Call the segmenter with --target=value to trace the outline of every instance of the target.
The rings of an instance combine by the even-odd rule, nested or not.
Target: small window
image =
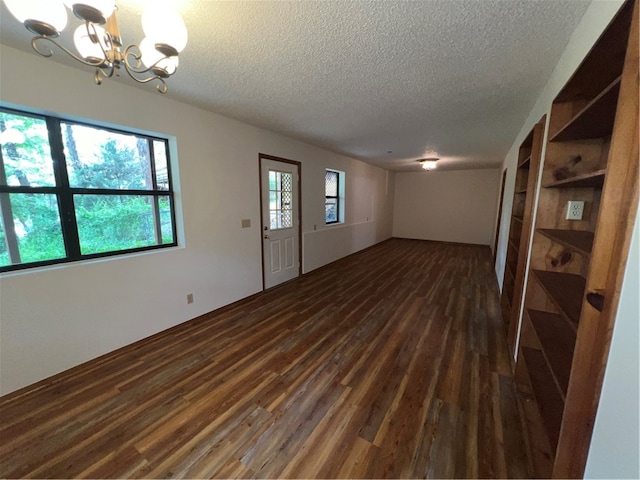
[[[176,245],[174,203],[167,140],[62,120],[58,118],[0,109],[0,271],[5,271]]]
[[[326,224],[341,223],[341,210],[340,193],[341,189],[340,180],[340,173],[332,170],[326,170],[325,177],[325,218]]]
[[[269,170],[269,200],[270,230],[279,230],[293,227],[292,195],[293,175],[288,172],[282,172],[273,170]]]

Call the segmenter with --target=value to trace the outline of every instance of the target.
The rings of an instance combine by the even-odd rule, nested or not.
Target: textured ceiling
[[[539,0],[311,1],[248,2],[185,0],[176,2],[189,31],[189,44],[181,55],[179,72],[168,81],[170,97],[390,169],[404,171],[417,169],[416,159],[428,156],[441,157],[440,168],[449,169],[498,167],[590,2],[583,0]],[[142,34],[139,21],[145,0],[120,0],[118,17],[125,44],[141,41]],[[30,34],[1,6],[0,42],[29,52]],[[64,54],[56,51],[53,60],[69,63]],[[66,31],[62,38],[65,43],[70,34]],[[87,71],[87,81],[92,82],[92,74]]]

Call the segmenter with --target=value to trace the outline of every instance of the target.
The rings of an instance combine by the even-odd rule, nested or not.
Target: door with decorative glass
[[[262,209],[263,274],[265,290],[299,276],[300,272],[300,250],[299,189],[299,179],[300,163],[262,155],[260,157]]]

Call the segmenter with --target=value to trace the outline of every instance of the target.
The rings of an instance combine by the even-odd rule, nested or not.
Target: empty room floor
[[[111,353],[0,399],[0,477],[75,478],[172,477],[195,478],[366,478],[529,477],[533,475],[510,366],[491,254],[489,248],[394,238],[315,271],[292,282],[254,296]]]

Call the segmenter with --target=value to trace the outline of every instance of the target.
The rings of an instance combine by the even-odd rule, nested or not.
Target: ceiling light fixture
[[[436,169],[437,165],[438,158],[428,158],[426,159],[418,160],[418,161],[421,165],[423,169],[428,170]]]
[[[186,45],[188,36],[186,26],[178,13],[170,8],[160,6],[160,2],[149,2],[150,7],[142,14],[142,27],[146,36],[139,45],[132,44],[124,48],[116,19],[116,0],[4,0],[8,9],[28,30],[36,35],[31,42],[33,49],[39,54],[45,57],[52,57],[53,51],[43,42],[50,42],[82,64],[96,68],[95,83],[100,85],[103,78],[118,76],[122,66],[132,79],[139,83],[147,83],[157,81],[156,89],[161,93],[166,93],[168,88],[164,80],[176,72],[178,65],[178,55]],[[67,25],[67,14],[65,5],[84,23],[76,28],[73,37],[78,54],[72,52],[54,40]]]

